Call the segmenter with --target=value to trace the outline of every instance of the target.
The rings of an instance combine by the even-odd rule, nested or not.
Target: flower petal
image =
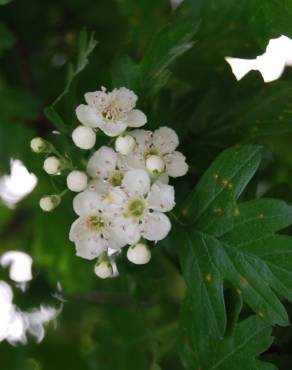
[[[187,165],[185,156],[182,153],[175,151],[164,156],[164,159],[166,167],[166,171],[170,177],[177,177],[184,176],[187,172],[189,167]]]
[[[100,127],[98,126],[102,123],[101,118],[97,110],[87,105],[81,104],[76,109],[76,115],[79,121],[84,125],[93,128]]]
[[[131,131],[131,137],[132,135],[135,139],[136,143],[136,149],[135,151],[143,154],[144,155],[148,152],[152,143],[152,137],[153,135],[151,131],[141,130],[143,129],[139,129]]]
[[[140,228],[138,222],[135,220],[128,219],[123,217],[119,217],[121,218],[116,219],[115,224],[113,228],[114,232],[114,234],[118,236],[118,237],[121,242],[122,240],[124,245],[137,243],[140,239],[141,235],[140,232]]]
[[[102,238],[100,234],[98,234],[88,233],[88,237],[85,239],[79,240],[75,242],[76,250],[76,255],[85,259],[91,260],[99,257],[102,253],[102,252],[106,250],[108,244],[106,240]]]
[[[154,211],[166,212],[170,211],[175,205],[175,197],[174,190],[173,186],[168,185],[157,182],[152,185],[150,192],[147,199],[150,210],[151,209],[156,210]]]
[[[123,132],[124,132],[127,127],[127,124],[124,122],[107,121],[103,121],[99,126],[99,127],[106,135],[110,137],[114,137],[119,135]]]
[[[97,212],[101,209],[102,199],[100,195],[92,191],[86,190],[76,195],[73,200],[73,208],[76,214],[80,216],[84,216],[93,213]]]
[[[90,106],[95,108],[100,112],[101,112],[106,108],[110,101],[109,96],[106,92],[102,91],[96,91],[94,92],[89,92],[84,95],[86,103]]]
[[[110,173],[116,169],[117,161],[117,153],[110,147],[103,146],[93,154],[89,160],[87,166],[87,173],[93,178],[107,178],[110,174]]]
[[[110,184],[106,181],[102,179],[97,178],[90,181],[88,185],[88,190],[95,192],[101,195],[107,195],[110,189]]]
[[[166,127],[162,127],[160,128],[154,132],[153,139],[153,143],[159,154],[164,154],[172,152],[176,149],[179,143],[179,141],[178,137],[176,133],[173,129]]]
[[[127,171],[131,169],[142,169],[146,170],[145,164],[145,160],[143,155],[139,153],[135,154],[133,154],[122,156],[120,158],[119,164],[119,168],[123,170],[123,171]]]
[[[135,106],[138,98],[136,94],[132,91],[124,87],[120,87],[122,88],[114,89],[110,94],[111,100],[124,112],[128,112],[132,110]]]
[[[150,241],[158,241],[164,239],[167,235],[171,228],[171,224],[168,218],[165,214],[158,212],[153,212],[145,216],[143,224],[141,226],[142,231],[141,229],[142,236],[146,239]]]
[[[127,120],[127,125],[130,127],[140,127],[146,124],[147,122],[147,118],[145,114],[141,111],[137,109],[134,109],[128,113]]]
[[[163,184],[166,184],[166,186],[169,182],[169,177],[167,173],[165,172],[163,173],[158,177],[157,178],[155,181],[155,183],[159,182]]]
[[[148,174],[145,170],[139,169],[134,169],[136,170],[131,170],[126,173],[122,182],[122,187],[132,196],[142,196],[148,193],[150,188],[150,179]]]

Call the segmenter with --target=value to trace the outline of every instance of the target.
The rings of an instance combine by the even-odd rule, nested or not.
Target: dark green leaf
[[[219,355],[225,357],[220,351],[223,347],[219,344],[224,336],[226,327],[226,317],[223,290],[223,282],[228,282],[237,294],[265,321],[271,324],[287,325],[289,321],[285,308],[280,302],[279,297],[292,301],[291,277],[292,238],[274,234],[292,224],[292,207],[285,202],[273,199],[258,199],[238,204],[239,197],[259,166],[261,158],[261,147],[245,146],[239,148],[231,148],[222,153],[204,174],[199,183],[182,206],[181,211],[185,217],[185,221],[191,224],[185,231],[181,229],[179,236],[181,246],[180,255],[183,272],[188,287],[188,291],[182,318],[185,327],[191,311],[192,319],[188,321],[189,328],[190,351],[195,352],[185,354],[185,361],[197,358],[196,366],[208,369],[222,369],[219,365],[212,367],[201,359],[214,359],[217,355],[213,347],[209,345],[210,341],[216,342],[216,348],[220,348]],[[256,363],[254,359],[249,363],[244,365],[243,370]],[[232,324],[235,331],[239,330],[236,325]],[[241,305],[235,314],[237,318]],[[235,317],[230,317],[231,323]]]
[[[0,5],[5,5],[13,1],[14,0],[0,0]]]

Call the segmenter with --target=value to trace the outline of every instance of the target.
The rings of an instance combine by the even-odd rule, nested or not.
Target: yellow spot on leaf
[[[258,315],[261,317],[264,317],[264,313],[262,311],[258,311]]]
[[[242,276],[240,277],[240,281],[243,285],[247,285],[248,283],[247,277],[246,279],[244,276]]]
[[[233,185],[230,181],[228,184],[228,188],[231,190],[233,187]]]
[[[264,218],[264,214],[262,213],[261,212],[258,216],[259,219],[263,219]]]
[[[219,175],[218,174],[214,174],[213,176],[216,181],[219,177]]]
[[[240,211],[239,208],[235,208],[233,211],[233,216],[236,217],[240,215]]]
[[[211,282],[212,281],[212,277],[210,273],[209,273],[205,275],[204,278],[205,282]]]
[[[242,293],[241,289],[237,288],[235,289],[237,294],[239,295],[243,294]]]
[[[215,211],[216,214],[220,215],[222,213],[222,209],[220,208],[216,208]]]
[[[222,185],[225,187],[229,186],[228,185],[228,180],[224,179],[222,181]]]
[[[188,209],[186,208],[182,208],[181,213],[182,216],[185,217],[186,217],[188,213]]]

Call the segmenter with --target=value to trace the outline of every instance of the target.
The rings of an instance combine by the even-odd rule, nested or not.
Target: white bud
[[[49,156],[51,157],[46,158],[44,162],[43,167],[44,171],[50,175],[55,175],[59,173],[62,167],[62,163],[61,162],[58,158],[54,156]]]
[[[115,144],[115,150],[123,155],[128,155],[132,153],[134,149],[136,143],[134,138],[132,136],[128,135],[124,136],[120,136],[116,139]]]
[[[36,137],[32,139],[30,143],[30,146],[33,152],[38,153],[50,152],[50,146],[48,142],[42,138],[40,137]]]
[[[72,133],[72,139],[75,145],[80,148],[83,149],[88,150],[94,147],[96,140],[96,135],[93,129],[89,127],[82,126],[78,126]]]
[[[53,210],[59,205],[61,201],[61,197],[58,195],[49,195],[41,198],[39,202],[39,205],[42,210],[46,212],[49,212]]]
[[[80,171],[75,170],[71,172],[70,172],[68,176],[67,177],[67,187],[72,191],[76,192],[80,192],[86,189],[87,185],[87,180],[88,182],[87,176],[85,173]]]
[[[111,277],[113,274],[113,269],[111,263],[108,261],[100,261],[102,262],[98,262],[95,266],[94,271],[97,276],[103,279],[105,279]]]
[[[148,246],[142,243],[136,243],[138,244],[129,247],[127,251],[127,259],[133,263],[139,265],[146,264],[150,261],[151,257],[151,252]]]
[[[146,160],[146,167],[149,172],[153,174],[159,174],[163,172],[165,168],[165,164],[163,160],[160,156],[156,155],[150,155]]]

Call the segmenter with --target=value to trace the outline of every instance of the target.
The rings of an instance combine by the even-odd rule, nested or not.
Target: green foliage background
[[[260,74],[253,72],[237,83],[223,57],[230,56],[253,58],[263,52],[269,39],[283,34],[292,37],[292,0],[187,0],[174,12],[167,0],[74,0],[70,1],[0,0],[0,174],[9,173],[10,158],[19,158],[39,179],[37,189],[12,211],[0,203],[0,253],[11,249],[24,250],[33,256],[35,277],[26,293],[15,290],[17,304],[24,309],[44,303],[57,303],[53,297],[58,281],[62,284],[66,301],[55,328],[51,325],[43,342],[14,347],[4,342],[0,344],[1,366],[6,370],[57,370],[66,368],[88,370],[225,370],[292,369],[292,341],[289,320],[292,310],[292,240],[290,236],[292,220],[291,195],[292,171],[292,73],[288,68],[279,81],[264,84]],[[38,200],[44,194],[64,189],[64,178],[52,183],[42,170],[42,160],[30,152],[29,142],[35,135],[54,140],[58,149],[69,154],[75,163],[82,165],[83,154],[71,145],[70,133],[77,123],[74,111],[87,91],[98,90],[100,86],[132,88],[139,96],[139,108],[147,113],[150,130],[165,125],[173,127],[180,136],[182,151],[186,154],[190,167],[189,175],[175,181],[177,203],[176,214],[180,222],[174,224],[172,233],[154,249],[151,263],[143,267],[132,266],[122,255],[118,261],[120,277],[101,282],[93,274],[93,264],[76,257],[73,246],[68,239],[68,230],[73,219],[72,196],[68,195],[53,214],[43,214],[38,207]],[[8,280],[7,270],[0,270],[1,279]],[[59,136],[51,134],[57,127],[65,135]]]

